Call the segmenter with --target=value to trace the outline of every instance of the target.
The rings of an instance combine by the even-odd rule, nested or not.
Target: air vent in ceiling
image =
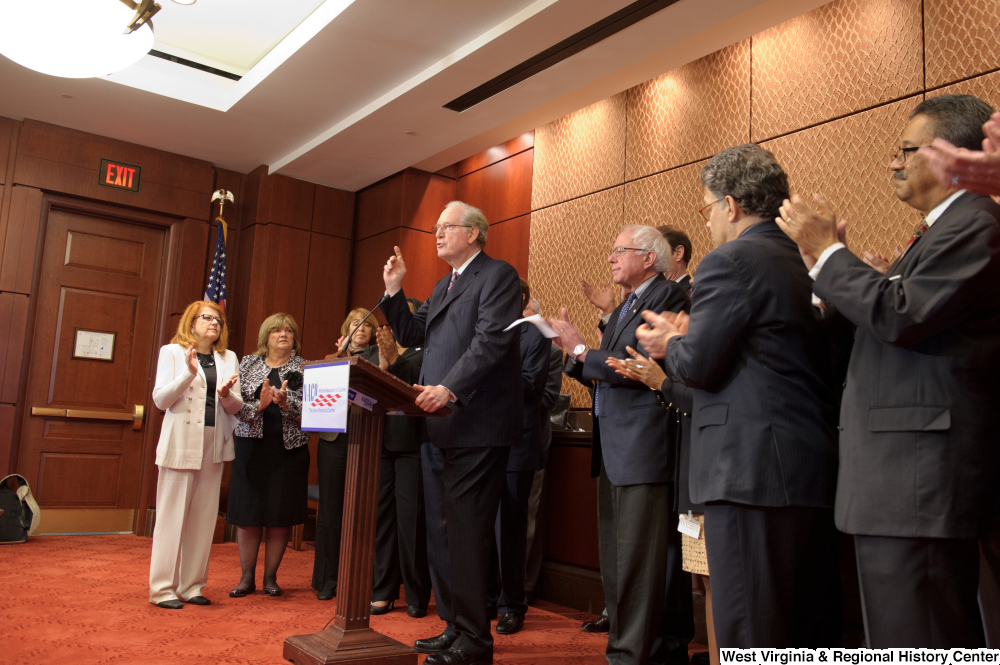
[[[448,103],[443,107],[458,112],[462,112],[539,73],[665,8],[679,0],[638,0],[573,35]]]

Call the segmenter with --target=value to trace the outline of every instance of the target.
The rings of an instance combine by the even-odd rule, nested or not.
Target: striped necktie
[[[459,275],[458,271],[453,271],[451,277],[449,284],[446,291],[446,294],[449,293],[452,287],[456,281]]]

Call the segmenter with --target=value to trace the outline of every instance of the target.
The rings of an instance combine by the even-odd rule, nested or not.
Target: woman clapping
[[[210,550],[218,513],[220,485],[225,461],[234,459],[233,431],[237,422],[233,416],[242,406],[235,354],[227,349],[228,332],[223,311],[216,303],[196,301],[186,308],[171,343],[160,348],[153,398],[155,405],[165,412],[155,458],[159,469],[150,575],[150,602],[166,609],[182,609],[184,602],[197,605],[211,604],[200,592],[206,584]]]

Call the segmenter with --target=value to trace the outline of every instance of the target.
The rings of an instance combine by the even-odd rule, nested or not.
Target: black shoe
[[[255,592],[255,584],[252,582],[246,586],[242,581],[229,592],[229,597],[236,598],[241,598],[246,596]]]
[[[507,612],[499,620],[496,627],[496,631],[498,635],[509,635],[517,633],[522,629],[524,622],[524,616],[513,612]]]
[[[407,606],[407,612],[408,616],[414,618],[422,618],[426,616],[427,610],[412,606]]]
[[[326,601],[330,600],[335,596],[336,592],[336,588],[334,587],[329,589],[325,588],[317,592],[317,599],[322,601]]]
[[[276,597],[282,595],[282,590],[277,584],[275,578],[265,578],[263,582],[264,594],[268,596]]]
[[[437,653],[449,649],[454,642],[456,638],[445,634],[442,634],[434,637],[416,640],[414,647],[418,653],[431,654]]]
[[[178,599],[170,599],[156,603],[157,606],[166,609],[183,609],[184,603]]]
[[[370,604],[370,615],[374,616],[386,614],[394,609],[394,600],[390,600],[386,605],[382,606],[377,606],[374,604]]]
[[[211,601],[202,595],[198,595],[191,598],[186,601],[189,604],[204,606],[211,605]]]
[[[477,656],[470,655],[459,649],[455,648],[450,648],[431,655],[425,660],[425,665],[488,665],[493,663],[493,658],[492,654]]]
[[[610,624],[608,619],[605,615],[598,618],[598,619],[586,622],[581,625],[581,630],[590,633],[608,633],[610,629]]]

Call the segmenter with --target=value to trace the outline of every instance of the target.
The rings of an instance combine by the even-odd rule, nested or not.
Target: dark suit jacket
[[[410,313],[402,289],[384,302],[382,308],[397,340],[404,346],[423,346],[424,357],[419,383],[423,385],[443,385],[457,397],[449,417],[427,417],[429,440],[439,447],[484,447],[509,446],[521,437],[521,413],[522,399],[518,329],[502,331],[522,315],[519,279],[515,269],[506,262],[492,259],[482,251],[466,268],[449,291],[450,271],[436,284],[432,294],[415,313]]]
[[[688,309],[689,301],[677,284],[656,275],[618,325],[621,304],[613,311],[599,349],[590,349],[583,363],[572,362],[567,374],[586,384],[596,380],[600,392],[598,422],[601,454],[609,480],[617,486],[673,481],[675,469],[673,447],[666,445],[668,421],[667,414],[657,399],[656,393],[640,382],[624,379],[604,362],[608,357],[627,358],[625,347],[630,346],[647,355],[637,341],[634,331],[644,322],[640,313],[646,309],[675,312]]]
[[[542,428],[541,418],[542,412],[542,404],[549,367],[549,352],[552,346],[551,341],[543,336],[533,324],[525,322],[520,325],[520,348],[523,400],[522,441],[513,447],[509,455],[507,468],[507,472],[534,471],[541,468],[540,460]]]
[[[985,533],[997,487],[995,457],[997,453],[998,361],[1000,354],[1000,225],[1000,207],[986,197],[967,193],[955,200],[927,231],[883,277],[848,251],[840,250],[831,255],[815,282],[814,291],[858,326],[842,404],[840,476],[836,504],[837,527],[848,533],[904,537],[977,537]]]
[[[561,349],[550,341],[549,366],[541,404],[542,410],[541,414],[542,428],[539,466],[542,470],[546,467],[552,438],[552,429],[551,414],[560,394],[562,385],[563,367],[563,353]]]
[[[690,299],[692,291],[692,279],[690,275],[686,274],[676,282],[685,292],[686,296],[687,294]]]
[[[419,452],[421,444],[427,441],[426,419],[422,417],[387,416],[384,423],[384,434],[383,438],[385,449],[391,452]],[[411,385],[418,383],[423,359],[422,347],[410,347],[405,350],[387,370],[391,374]]]
[[[750,228],[739,238],[712,251],[700,263],[688,333],[668,342],[665,368],[669,377],[694,388],[690,483],[691,500],[697,503],[722,500],[758,506],[832,506],[836,482],[836,403],[834,370],[827,327],[817,319],[811,304],[812,284],[795,244],[770,220]]]

